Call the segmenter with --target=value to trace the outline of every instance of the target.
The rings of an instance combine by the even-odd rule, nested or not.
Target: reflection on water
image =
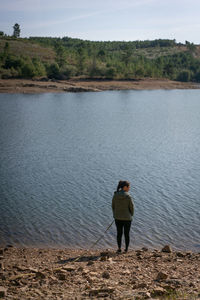
[[[160,91],[128,91],[95,93],[22,95],[0,94],[0,206],[0,244],[10,243],[21,246],[88,247],[99,237],[112,220],[111,199],[119,179],[129,180],[132,184],[131,193],[135,200],[135,215],[131,230],[131,247],[159,247],[168,243],[176,248],[200,251],[200,202],[199,198],[200,190],[199,184],[200,170],[199,150],[200,146],[200,92],[196,90],[184,90]],[[96,247],[115,247],[115,227],[114,225]]]

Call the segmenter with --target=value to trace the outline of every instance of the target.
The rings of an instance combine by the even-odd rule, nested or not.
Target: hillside
[[[94,79],[114,79],[116,80],[150,78],[161,78],[186,82],[191,81],[196,82],[200,82],[200,46],[194,45],[188,42],[184,44],[177,43],[173,40],[136,41],[128,42],[119,41],[109,42],[95,42],[69,38],[70,37],[59,38],[31,37],[26,39],[9,37],[0,37],[0,78],[4,79],[15,78],[23,78],[28,79],[45,77],[51,79],[67,80],[71,78]]]
[[[37,44],[24,39],[16,39],[10,40],[0,39],[0,54],[2,54],[4,50],[4,47],[7,41],[9,44],[10,50],[10,54],[12,55],[23,56],[27,56],[33,58],[35,57],[42,60],[43,61],[49,62],[53,62],[55,59],[55,52],[52,48],[48,47],[43,47]]]

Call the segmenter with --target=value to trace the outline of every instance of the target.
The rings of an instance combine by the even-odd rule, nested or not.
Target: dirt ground
[[[87,92],[92,91],[119,90],[143,90],[166,89],[200,89],[200,84],[178,82],[165,79],[160,79],[130,80],[119,81],[113,80],[65,80],[61,81],[55,80],[49,80],[39,81],[35,80],[15,79],[0,79],[0,93],[49,93],[72,92]]]
[[[22,248],[17,248],[10,246],[0,248],[0,298],[9,299],[42,299],[49,300],[72,299],[76,300],[83,299],[164,299],[177,299],[181,300],[186,299],[190,300],[195,299],[200,299],[200,253],[173,251],[170,246],[166,246],[162,249],[158,250],[150,250],[146,248],[138,250],[131,250],[127,253],[118,254],[112,249],[88,251],[86,250]]]

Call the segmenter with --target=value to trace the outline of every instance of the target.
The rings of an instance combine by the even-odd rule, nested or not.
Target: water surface
[[[77,93],[28,95],[0,94],[0,245],[13,244],[17,246],[62,247],[89,247],[102,233],[112,221],[111,202],[112,196],[119,179],[131,181],[131,191],[135,204],[135,215],[131,230],[131,247],[137,248],[143,246],[158,248],[168,243],[177,249],[200,250],[200,132],[200,90],[179,90],[167,91],[159,90],[157,91],[113,91],[97,93]],[[97,247],[112,247],[116,245],[115,236],[116,232],[114,224],[109,231],[99,243]]]

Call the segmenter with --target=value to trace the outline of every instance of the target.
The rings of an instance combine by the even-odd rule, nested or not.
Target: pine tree
[[[20,25],[16,23],[13,27],[13,35],[15,38],[19,38],[20,36],[20,30],[21,32],[20,27]]]

